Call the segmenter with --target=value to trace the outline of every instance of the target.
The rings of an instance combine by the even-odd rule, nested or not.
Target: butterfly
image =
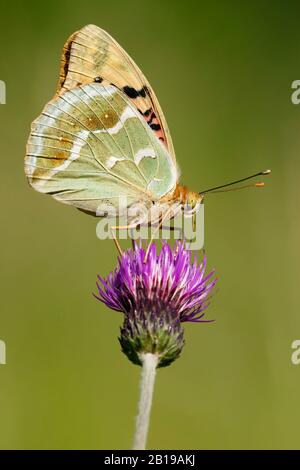
[[[133,204],[140,203],[153,215],[153,209],[159,208],[153,217],[161,221],[170,218],[175,214],[169,209],[174,202],[180,207],[186,204],[194,210],[203,202],[204,193],[190,191],[179,183],[179,173],[169,128],[158,101],[147,79],[122,47],[105,31],[94,25],[87,25],[70,37],[63,48],[58,87],[54,98],[47,104],[38,118],[33,121],[27,145],[25,161],[25,172],[31,187],[40,192],[50,194],[54,199],[94,215],[103,215],[103,205],[107,216],[112,209],[120,212],[120,200],[126,212]],[[140,223],[135,214],[128,226]]]

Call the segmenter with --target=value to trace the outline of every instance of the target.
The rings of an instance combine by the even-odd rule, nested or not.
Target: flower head
[[[135,244],[133,249],[126,251],[119,260],[117,268],[104,279],[98,276],[98,293],[95,297],[112,309],[125,313],[124,322],[119,340],[123,351],[131,361],[137,364],[141,364],[140,355],[149,352],[158,355],[159,360],[158,366],[166,366],[175,360],[180,354],[184,344],[182,322],[207,322],[211,320],[204,320],[204,311],[209,303],[209,296],[217,280],[213,278],[214,270],[205,276],[206,264],[206,256],[198,266],[196,258],[192,263],[191,256],[191,251],[187,250],[183,242],[177,242],[173,249],[165,242],[158,254],[155,243],[151,243],[146,261],[144,248]]]

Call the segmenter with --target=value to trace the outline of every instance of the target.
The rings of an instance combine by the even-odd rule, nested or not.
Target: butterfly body
[[[187,204],[189,207],[193,208],[198,204],[202,202],[204,198],[204,196],[196,192],[189,190],[189,188],[180,184],[181,183],[177,183],[176,187],[173,193],[169,196],[171,200],[174,200],[179,202],[183,205]]]
[[[148,81],[129,56],[113,38],[96,26],[88,25],[70,37],[63,50],[59,83],[55,97],[47,104],[39,117],[32,123],[25,160],[25,170],[29,183],[38,191],[50,194],[58,201],[72,205],[83,211],[96,215],[113,213],[118,215],[129,210],[135,203],[143,204],[147,214],[144,218],[148,224],[151,219],[171,218],[175,215],[170,208],[174,202],[179,208],[187,204],[194,210],[204,197],[189,190],[178,182],[179,176],[172,142],[167,124],[157,99]],[[156,210],[153,217],[153,205]]]

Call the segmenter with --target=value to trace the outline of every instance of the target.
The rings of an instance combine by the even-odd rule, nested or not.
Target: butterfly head
[[[188,191],[185,203],[190,207],[193,209],[200,205],[199,204],[203,203],[204,197],[204,196],[196,192],[190,191]]]

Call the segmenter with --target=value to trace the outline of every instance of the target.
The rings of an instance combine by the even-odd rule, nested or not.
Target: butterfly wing
[[[167,123],[157,99],[149,83],[138,67],[120,45],[105,31],[94,25],[87,25],[70,37],[63,48],[59,83],[57,93],[60,95],[66,91],[81,85],[93,82],[96,78],[106,84],[113,84],[125,93],[131,100],[133,104],[139,111],[158,138],[163,142],[175,162],[175,156],[174,149]]]
[[[92,213],[97,214],[99,205],[108,204],[117,208],[120,201],[127,199],[128,205],[135,202],[145,201],[151,204],[175,189],[177,178],[176,165],[164,146],[157,138],[128,97],[115,86],[92,83],[87,85],[76,87],[55,98],[47,104],[42,113],[32,124],[25,161],[25,172],[31,185],[38,191],[51,194],[55,199]]]

